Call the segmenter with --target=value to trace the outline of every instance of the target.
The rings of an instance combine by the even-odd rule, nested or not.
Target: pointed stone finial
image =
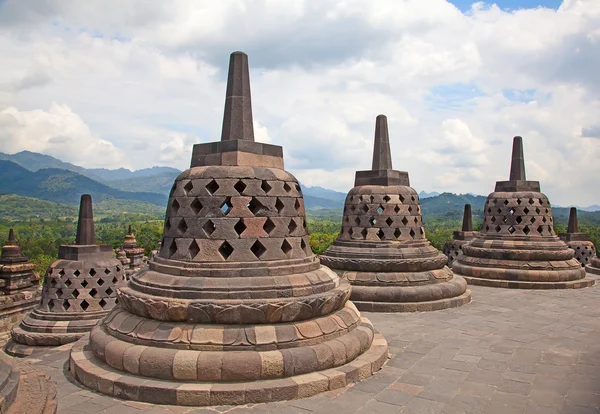
[[[374,147],[372,170],[392,170],[392,165],[389,138],[387,119],[386,115],[377,115],[376,121]]]
[[[567,233],[578,233],[578,226],[577,209],[574,207],[570,207],[570,212],[568,224]]]
[[[129,225],[128,230],[128,234],[130,234],[131,236],[132,232],[132,227],[133,226]]]
[[[221,141],[235,140],[254,141],[253,120],[251,102],[251,97],[249,73],[248,56],[242,52],[238,51],[231,54],[230,58],[223,123]]]
[[[525,181],[526,179],[525,169],[522,137],[516,136],[513,140],[512,158],[511,163],[510,175],[509,180],[514,181]]]
[[[472,218],[472,214],[471,205],[469,204],[465,204],[464,209],[462,225],[462,231],[467,232],[471,232],[473,231]]]
[[[75,244],[78,245],[91,245],[95,244],[95,231],[93,219],[92,200],[91,196],[88,194],[83,194],[81,197],[76,239]]]
[[[8,242],[13,242],[17,241],[15,239],[13,227],[12,229],[11,227],[9,231]]]

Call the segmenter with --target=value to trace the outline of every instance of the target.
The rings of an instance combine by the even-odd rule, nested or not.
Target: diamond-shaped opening
[[[496,226],[495,231],[499,233],[501,231],[501,227],[499,226],[500,225]]]
[[[274,222],[269,218],[268,217],[263,226],[263,230],[268,234],[269,234],[274,230],[276,226]]]
[[[284,240],[281,246],[282,251],[287,255],[291,252],[292,248],[292,247],[287,240],[284,239]]]
[[[80,274],[80,272],[77,268],[73,273],[74,277],[77,278]]]
[[[64,300],[63,301],[63,308],[65,311],[69,311],[68,310],[71,306],[72,305],[68,302],[70,301],[66,299]]]
[[[262,180],[261,187],[262,191],[263,190],[267,195],[272,188],[272,187],[266,180]]]
[[[258,200],[254,196],[248,204],[247,207],[255,216],[261,212],[264,207],[264,205]]]
[[[266,251],[266,249],[260,241],[256,240],[253,244],[250,249],[254,255],[258,258],[262,257],[263,255]]]
[[[523,220],[521,216],[517,216],[515,220],[519,225],[522,221]]]
[[[185,233],[188,229],[188,227],[185,221],[185,219],[181,219],[178,225],[178,229],[181,234],[185,234]]]
[[[200,248],[195,239],[190,244],[188,250],[190,254],[190,256],[192,260],[197,256],[200,251]]]
[[[502,220],[504,224],[505,222],[505,225],[508,221],[508,218],[505,216],[504,215]]]
[[[233,206],[232,205],[230,201],[230,197],[227,197],[223,203],[221,204],[220,208],[223,214],[226,215],[230,212]]]
[[[241,219],[234,225],[234,229],[235,231],[238,235],[239,236],[245,231],[247,227],[243,222]]]
[[[404,203],[405,199],[402,195],[399,195],[399,197],[400,203]]]
[[[366,237],[368,233],[367,229],[365,228],[363,228],[361,232],[362,237],[365,238],[366,238]]]
[[[247,186],[242,180],[238,180],[234,186],[234,187],[236,190],[240,195],[243,193]]]
[[[549,213],[549,209],[546,208],[545,211],[546,215],[547,214]]]
[[[384,208],[380,205],[377,210],[378,214],[382,214],[384,210]]]
[[[168,257],[171,258],[177,251],[177,245],[174,239],[173,239],[168,249]]]
[[[296,211],[300,210],[301,205],[300,204],[299,199],[296,199],[295,202],[294,207]]]
[[[355,217],[355,221],[354,219],[356,225],[359,226],[361,222],[360,217],[356,216],[358,217]]]
[[[408,210],[409,213],[413,211],[413,209],[411,205],[410,207],[409,205]]]
[[[382,229],[380,229],[377,234],[377,235],[381,241],[382,240],[383,240],[385,236],[385,234]]]
[[[535,203],[534,199],[530,198],[529,200],[529,204],[532,205]]]
[[[65,275],[65,273],[63,269],[62,268],[59,272],[59,276],[61,277]]]
[[[511,225],[508,229],[509,233],[512,234],[517,230],[512,226]]]
[[[348,235],[351,237],[352,236],[354,232],[351,226],[348,231]]]
[[[282,201],[278,198],[277,199],[275,205],[275,207],[279,214],[280,213],[284,208],[285,207]]]
[[[188,193],[192,191],[193,187],[193,185],[191,181],[188,181],[184,187],[183,187],[186,197],[188,194]]]
[[[493,215],[490,220],[492,223],[495,223],[496,219],[495,215],[494,217]]]
[[[219,187],[219,185],[218,184],[214,179],[210,181],[205,187],[211,196],[212,195],[217,191],[218,191]]]
[[[98,293],[98,291],[94,288],[92,288],[89,293],[89,295],[93,298],[95,298]]]
[[[103,299],[102,298],[99,302],[99,304],[103,309],[107,304],[107,302]]]
[[[108,275],[109,273],[110,275],[111,271],[109,268],[105,268],[104,273]]]
[[[502,213],[502,209],[500,208],[498,208],[497,211],[498,214],[501,214]]]
[[[406,226],[408,222],[408,219],[405,217],[403,217],[402,221],[403,225],[404,225]]]
[[[289,224],[288,227],[288,231],[290,234],[296,230],[297,229],[297,225],[294,219],[291,219]]]
[[[54,300],[49,300],[48,303],[48,307],[50,311],[52,311],[55,305],[54,302]]]
[[[522,203],[522,201],[519,197],[517,200],[517,204],[521,205],[520,204]]]
[[[534,217],[532,217],[530,221],[533,225],[536,221],[536,218]]]
[[[402,233],[400,229],[397,228],[396,230],[395,228],[394,235],[397,239],[398,238],[400,237]]]
[[[62,295],[63,291],[63,290],[59,288],[59,289],[56,290],[56,294],[59,299],[61,295]]]
[[[543,199],[538,199],[540,205],[543,205],[544,203]]]
[[[523,209],[523,211],[525,214],[526,215],[531,211],[526,207]]]
[[[414,237],[416,233],[415,234],[414,229],[411,228],[410,232],[409,233],[412,239],[413,237],[414,239]]]
[[[504,204],[506,207],[509,203],[509,201],[507,200],[506,201],[505,199]]]
[[[418,218],[415,216],[413,221],[414,221],[415,224],[419,223],[418,222]]]
[[[363,205],[362,209],[364,213],[366,213],[370,210],[369,209],[368,205],[364,204],[366,205]]]
[[[542,217],[542,222],[544,223],[548,222],[547,221],[546,217]]]
[[[180,208],[180,204],[179,203],[175,198],[172,203],[172,208],[175,213],[177,213]]]
[[[485,227],[486,231],[486,232],[490,230],[490,227],[486,225],[486,229]]]
[[[394,210],[396,214],[399,213],[400,209],[400,208],[397,204],[394,209]]]
[[[490,213],[491,213],[492,210],[490,209],[492,208],[488,208],[487,212]]]
[[[196,215],[202,210],[203,206],[201,202],[200,202],[198,198],[195,198],[190,205],[191,209],[193,210]]]
[[[297,183],[294,184],[294,185],[298,193],[302,193],[302,191],[300,185]]]
[[[287,182],[285,182],[283,187],[285,191],[289,193],[292,189]]]
[[[233,252],[233,247],[226,241],[224,241],[219,248],[219,252],[224,259],[226,260],[230,257]]]
[[[537,232],[541,235],[542,235],[544,230],[544,227],[540,225],[539,227],[538,225]]]
[[[65,282],[65,285],[68,287],[70,287],[72,283],[68,278]],[[56,279],[52,278],[54,279],[51,279],[51,286],[54,287],[56,286]]]
[[[353,213],[356,209],[356,206],[352,205],[350,208],[350,209]]]
[[[207,220],[203,226],[202,227],[203,230],[207,236],[210,236],[216,229],[215,225],[211,220]]]
[[[85,288],[87,287],[89,283],[85,280],[84,279],[81,283],[81,285],[84,289]]]
[[[81,303],[81,307],[85,312],[89,307],[89,303],[84,299]]]
[[[392,198],[387,195],[386,194],[383,198],[384,202],[386,202],[386,203],[390,201],[391,199]]]
[[[509,211],[510,214],[513,215],[515,214],[516,210],[515,208],[510,208]]]
[[[529,234],[531,230],[530,230],[529,226],[525,225],[527,226],[524,226],[523,230],[524,234],[528,235]]]
[[[535,209],[535,210],[537,214],[540,214],[541,212],[542,211],[538,208]]]
[[[373,226],[377,223],[377,220],[373,217],[372,216],[369,220],[370,225]]]
[[[169,218],[168,217],[165,221],[165,230],[168,231],[171,229],[171,223]]]
[[[372,194],[369,199],[372,204],[374,201],[374,197]]]
[[[417,200],[416,199],[415,196],[411,196],[411,199],[413,202]]]
[[[100,278],[97,282],[98,286],[102,286],[105,282],[104,280]]]
[[[419,229],[421,235],[424,235],[424,229],[425,228],[421,227]]]
[[[116,276],[114,278],[113,276],[112,283],[115,284],[119,281],[118,280]]]
[[[388,217],[385,222],[386,222],[387,225],[390,226],[393,224],[393,219],[390,217]]]
[[[307,246],[304,240],[305,239],[301,239],[301,249],[304,250],[305,250]]]
[[[97,274],[97,273],[94,268],[91,268],[89,272],[89,275],[93,277]]]

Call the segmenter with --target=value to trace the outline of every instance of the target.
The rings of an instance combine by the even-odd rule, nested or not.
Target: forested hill
[[[0,161],[0,194],[13,194],[66,204],[78,204],[82,193],[91,194],[94,200],[99,202],[108,199],[134,200],[146,202],[166,207],[167,197],[163,194],[144,192],[130,192],[118,190],[74,172],[60,169],[48,168],[32,172],[10,161]]]

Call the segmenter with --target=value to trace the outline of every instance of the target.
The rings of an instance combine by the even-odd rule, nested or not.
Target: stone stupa
[[[590,259],[590,263],[585,266],[585,269],[587,273],[592,274],[598,276],[600,276],[600,258],[598,255],[598,249],[595,256],[594,256]]]
[[[408,172],[392,170],[392,166],[387,123],[387,118],[380,114],[376,120],[374,155],[371,171],[356,171],[355,186],[346,197],[341,231],[338,237],[320,258],[322,262],[352,284],[352,300],[360,310],[369,311],[395,312],[436,310],[463,305],[470,301],[471,294],[464,279],[456,276],[446,265],[448,259],[430,244],[425,236],[418,193],[410,186]]]
[[[579,288],[594,285],[594,279],[586,276],[585,271],[574,257],[574,253],[554,232],[553,219],[550,202],[540,190],[539,181],[526,181],[522,137],[515,137],[513,142],[512,159],[509,181],[497,181],[494,192],[489,195],[484,206],[484,215],[482,229],[469,243],[463,246],[462,252],[454,262],[452,268],[456,273],[461,275],[471,284],[498,287],[534,289]]]
[[[212,405],[234,405],[299,398],[346,386],[379,370],[388,357],[387,343],[349,301],[350,285],[321,263],[309,248],[303,197],[298,181],[284,169],[282,147],[254,142],[248,62],[247,54],[236,52],[231,54],[221,142],[194,145],[191,167],[176,178],[169,198],[160,252],[150,260],[149,267],[133,274],[127,285],[119,290],[119,306],[72,349],[70,360],[71,371],[77,380],[92,389],[114,397],[155,403],[199,406]]]
[[[14,325],[19,323],[26,314],[29,311],[38,304],[41,296],[41,289],[38,277],[34,271],[35,265],[29,262],[28,258],[21,254],[20,248],[15,238],[12,227],[9,231],[8,239],[4,244],[0,258],[0,342],[3,344],[10,335],[10,332]]]
[[[135,271],[139,269],[145,265],[144,249],[139,246],[133,233],[131,224],[129,225],[128,232],[125,236],[125,239],[121,247],[125,251],[126,255],[130,260],[129,265],[131,270]]]
[[[587,234],[579,232],[577,213],[577,209],[573,206],[570,210],[567,232],[559,235],[559,238],[566,243],[568,247],[574,250],[574,256],[576,260],[580,262],[583,267],[591,263],[596,254],[596,250],[594,245]]]
[[[448,257],[448,266],[451,267],[453,262],[458,256],[462,248],[462,246],[472,239],[474,235],[472,221],[472,210],[470,204],[465,204],[463,214],[462,227],[460,231],[453,231],[453,238],[444,245],[443,253]]]
[[[116,290],[124,281],[123,265],[115,258],[111,245],[95,245],[95,236],[91,196],[85,193],[81,198],[75,245],[60,245],[58,252],[58,259],[48,267],[44,281],[41,301],[36,308],[23,319],[11,332],[12,340],[5,349],[10,355],[23,356],[33,352],[33,346],[56,346],[75,341],[88,332],[117,304]]]

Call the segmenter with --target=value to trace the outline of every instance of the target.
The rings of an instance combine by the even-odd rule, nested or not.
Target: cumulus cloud
[[[597,115],[600,111],[600,5],[597,0],[565,0],[558,9],[539,8],[508,11],[480,2],[464,13],[445,0],[307,1],[290,2],[263,0],[248,2],[185,1],[151,2],[132,0],[121,4],[98,1],[8,0],[0,4],[0,53],[3,57],[3,69],[0,73],[0,150],[8,153],[28,148],[87,166],[144,168],[157,164],[185,168],[189,165],[192,144],[220,139],[228,53],[243,49],[250,57],[256,140],[285,146],[286,167],[304,183],[345,191],[353,185],[354,171],[369,168],[375,116],[383,112],[388,116],[394,168],[408,171],[416,190],[486,193],[492,191],[495,179],[507,179],[513,135],[524,136],[528,178],[540,180],[551,201],[562,205],[600,203],[598,192],[589,191],[600,172]],[[85,143],[90,151],[75,147],[73,142]]]

